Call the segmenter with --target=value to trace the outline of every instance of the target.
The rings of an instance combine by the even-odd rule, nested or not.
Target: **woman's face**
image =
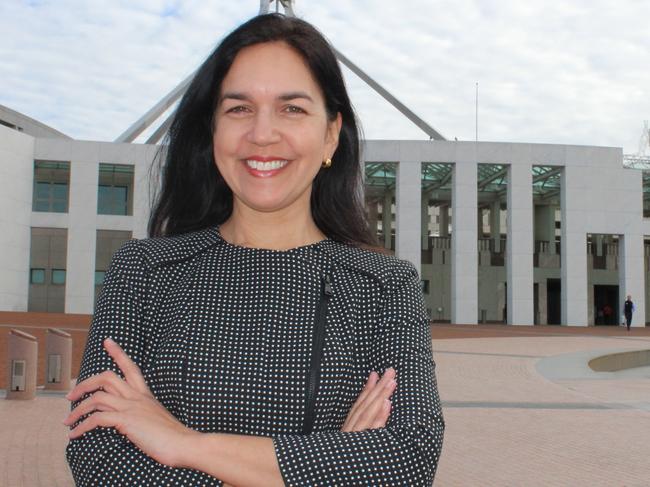
[[[273,42],[251,46],[240,51],[223,81],[215,118],[213,149],[217,167],[234,194],[235,206],[242,204],[256,211],[271,212],[287,209],[309,209],[312,182],[321,167],[322,161],[332,156],[337,146],[341,122],[340,114],[333,122],[328,120],[322,93],[301,56],[284,42]],[[337,170],[335,166],[328,170]]]

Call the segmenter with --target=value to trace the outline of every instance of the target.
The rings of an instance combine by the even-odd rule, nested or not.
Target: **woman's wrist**
[[[180,468],[186,468],[200,470],[201,460],[205,453],[204,452],[207,447],[206,444],[209,436],[215,436],[196,431],[187,427],[187,431],[181,436],[181,440],[177,446],[177,450],[178,458],[175,467]]]
[[[174,467],[192,469],[200,471],[223,481],[225,487],[229,484],[236,485],[284,485],[271,438],[254,436],[218,433],[202,433],[189,429],[187,433],[182,436],[176,449],[178,462]]]

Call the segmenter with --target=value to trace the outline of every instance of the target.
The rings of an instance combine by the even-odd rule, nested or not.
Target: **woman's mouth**
[[[248,172],[257,177],[269,177],[275,175],[285,167],[286,167],[289,161],[285,159],[276,159],[264,161],[253,159],[246,159],[245,162]]]

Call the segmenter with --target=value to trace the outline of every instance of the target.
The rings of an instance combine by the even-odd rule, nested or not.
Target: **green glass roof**
[[[508,175],[507,166],[500,164],[478,164],[477,184],[479,193],[497,193],[506,190]]]
[[[561,185],[561,176],[562,168],[553,166],[533,166],[533,195],[537,197],[541,197],[545,198],[555,196],[559,193]]]
[[[422,187],[423,191],[444,190],[451,190],[451,179],[453,167],[453,164],[449,163],[422,163]]]
[[[365,183],[366,187],[383,188],[395,188],[397,164],[387,162],[385,163],[365,163]]]

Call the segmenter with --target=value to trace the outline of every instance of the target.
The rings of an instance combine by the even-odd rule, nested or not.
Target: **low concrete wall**
[[[601,356],[590,360],[588,364],[591,369],[597,372],[612,372],[632,368],[646,366],[650,366],[650,350],[641,350],[637,351],[623,352]]]

